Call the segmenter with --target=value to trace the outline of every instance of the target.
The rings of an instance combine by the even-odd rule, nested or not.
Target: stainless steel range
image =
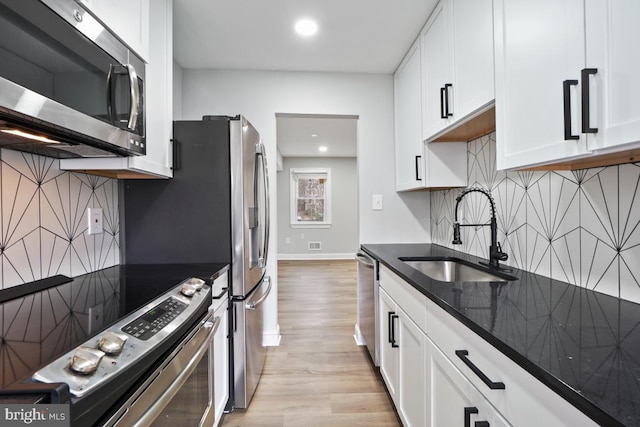
[[[51,390],[60,403],[70,403],[71,425],[146,425],[164,422],[183,425],[213,425],[213,413],[211,373],[211,359],[213,355],[213,336],[220,321],[211,311],[212,294],[210,284],[224,265],[203,264],[194,266],[118,266],[78,278],[71,282],[0,303],[0,311],[14,315],[14,320],[32,333],[20,343],[11,342],[17,334],[12,332],[13,323],[1,323],[6,339],[1,350],[8,354],[11,348],[25,348],[40,336],[39,356],[42,362],[14,370],[21,364],[28,364],[28,356],[1,359],[2,403],[11,402],[11,396],[21,395],[21,402],[41,403],[42,395]],[[199,390],[199,396],[182,399],[179,395],[185,387],[192,393],[192,384]],[[91,313],[87,323],[73,321],[84,319],[80,311]],[[31,307],[29,319],[22,319],[24,307]],[[187,270],[198,276],[179,280]],[[105,323],[93,327],[98,333],[88,333],[96,321]],[[40,324],[40,331],[32,327]]]

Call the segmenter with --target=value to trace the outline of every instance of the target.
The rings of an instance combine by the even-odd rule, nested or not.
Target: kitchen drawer
[[[552,426],[594,426],[598,425],[580,411],[460,322],[428,299],[427,304],[427,334],[444,355],[449,359],[509,422],[520,427],[547,425]],[[466,358],[472,363],[493,382],[503,382],[505,389],[492,389],[481,380],[479,376],[456,355],[456,350],[467,350]]]
[[[413,287],[389,270],[381,266],[380,271],[380,285],[388,294],[403,310],[408,316],[423,332],[427,332],[426,307],[427,298]]]

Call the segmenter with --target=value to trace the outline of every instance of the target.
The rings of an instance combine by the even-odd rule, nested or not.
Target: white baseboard
[[[277,257],[278,260],[350,260],[355,259],[355,253],[310,253],[306,254],[278,254]]]
[[[268,346],[279,346],[281,338],[279,326],[278,324],[275,330],[268,331],[264,331],[263,334],[263,345]]]
[[[354,339],[357,345],[360,346],[366,345],[358,324],[356,324],[354,330]]]

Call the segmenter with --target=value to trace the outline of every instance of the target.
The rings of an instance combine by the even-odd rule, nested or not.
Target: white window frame
[[[290,226],[293,228],[330,228],[332,223],[331,220],[331,168],[290,168]],[[298,186],[297,181],[299,177],[305,177],[322,175],[326,179],[324,201],[324,221],[299,221],[297,218],[297,202],[298,198],[297,191]]]

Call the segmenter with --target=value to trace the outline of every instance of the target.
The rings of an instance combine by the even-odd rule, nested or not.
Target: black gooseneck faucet
[[[500,244],[497,240],[497,227],[495,203],[490,193],[486,190],[481,188],[473,187],[464,190],[456,199],[456,203],[454,211],[454,224],[453,239],[452,244],[462,244],[460,233],[460,227],[468,227],[472,226],[476,227],[489,225],[491,232],[491,244],[489,250],[489,262],[488,264],[491,268],[500,269],[499,261],[506,261],[509,255],[503,252]],[[489,224],[460,224],[458,221],[458,206],[464,196],[473,192],[478,192],[483,194],[489,199],[491,210],[491,218]]]

